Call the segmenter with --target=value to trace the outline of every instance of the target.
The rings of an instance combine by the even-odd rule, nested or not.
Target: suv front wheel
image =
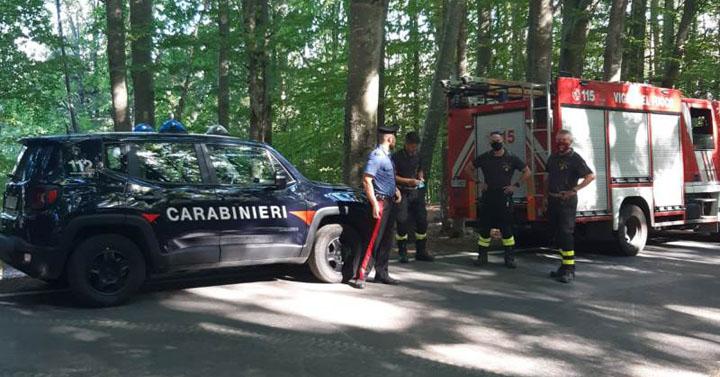
[[[103,234],[90,237],[82,242],[75,250],[68,261],[67,272],[68,282],[72,291],[83,303],[95,306],[110,306],[120,304],[133,294],[142,284],[145,278],[145,262],[143,256],[137,246],[128,238],[114,234]]]
[[[352,228],[338,224],[329,224],[322,227],[317,231],[313,247],[312,253],[308,261],[309,266],[313,274],[318,280],[328,283],[338,283],[342,281],[343,263],[350,263],[349,258],[359,252],[360,244],[358,235]]]

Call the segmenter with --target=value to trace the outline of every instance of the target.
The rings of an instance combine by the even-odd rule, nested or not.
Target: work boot
[[[557,281],[564,283],[571,283],[575,278],[575,270],[571,268],[564,268],[562,265],[558,270],[550,272],[550,276]]]
[[[478,256],[474,263],[477,266],[483,266],[488,264],[488,248],[484,247],[479,247],[478,250]]]
[[[398,240],[397,242],[399,257],[399,262],[402,263],[408,263],[409,261],[407,254],[407,240]]]
[[[365,287],[365,280],[363,279],[359,279],[355,278],[351,280],[350,279],[349,285],[354,288],[359,289],[364,289]]]
[[[505,250],[504,259],[504,263],[507,268],[513,269],[517,268],[517,262],[516,262],[513,248],[506,248]]]
[[[416,240],[416,260],[421,261],[432,262],[434,261],[434,257],[431,253],[427,251],[426,246],[427,241],[428,240],[425,239],[421,240]]]

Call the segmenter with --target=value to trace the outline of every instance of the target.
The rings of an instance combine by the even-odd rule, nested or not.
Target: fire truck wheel
[[[619,226],[616,235],[618,250],[623,256],[636,256],[645,246],[648,236],[648,231],[647,220],[642,209],[636,205],[631,204],[627,204],[622,206],[620,213]]]
[[[347,262],[352,263],[351,257],[360,252],[360,242],[356,232],[351,227],[338,224],[329,224],[320,228],[316,234],[316,236],[312,254],[308,261],[309,266],[314,276],[322,282],[329,283],[340,283],[342,279],[343,264]]]

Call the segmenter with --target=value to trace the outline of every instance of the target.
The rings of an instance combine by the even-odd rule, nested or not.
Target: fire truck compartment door
[[[480,114],[475,117],[476,157],[490,150],[489,141],[489,136],[491,132],[496,131],[504,132],[505,142],[505,148],[513,154],[521,158],[524,162],[528,163],[525,146],[525,110],[517,111],[490,114],[484,115]],[[525,199],[526,195],[526,188],[523,184],[520,188],[515,191],[514,198],[519,199]],[[484,177],[481,170],[478,168],[478,177],[480,181],[484,181]],[[516,182],[520,174],[516,171],[512,181]]]
[[[589,168],[594,172],[596,179],[589,185],[578,193],[578,212],[586,212],[590,211],[603,212],[608,212],[608,201],[606,161],[606,140],[604,110],[562,107],[561,112],[562,127],[572,132],[574,139],[573,148],[586,162]]]
[[[608,128],[610,155],[610,169],[611,177],[620,183],[627,182],[648,181],[651,175],[650,168],[650,151],[649,144],[647,114],[621,111],[608,111]]]
[[[651,114],[652,146],[654,182],[653,180],[655,207],[674,207],[683,205],[683,161],[681,152],[679,115]]]

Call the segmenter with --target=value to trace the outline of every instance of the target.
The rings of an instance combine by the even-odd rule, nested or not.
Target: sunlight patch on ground
[[[260,307],[266,310],[271,314],[276,314],[285,318],[303,318],[307,326],[300,324],[300,329],[315,329],[318,324],[327,324],[370,329],[378,331],[402,331],[413,324],[414,312],[396,304],[392,304],[359,296],[353,296],[330,292],[308,292],[300,285],[294,284],[279,284],[270,286],[259,284],[245,284],[217,287],[208,287],[188,289],[187,292],[202,297],[240,305],[237,309],[241,312],[226,312],[227,316],[242,319],[242,305]],[[264,323],[273,327],[275,323]]]
[[[639,377],[706,377],[707,374],[685,370],[661,366],[656,364],[654,365],[637,365],[628,367],[631,375]]]
[[[85,342],[94,342],[104,338],[111,336],[106,333],[88,329],[71,326],[58,326],[50,329],[50,332],[54,334],[69,335],[73,339]]]
[[[689,360],[696,359],[702,355],[709,356],[710,353],[715,358],[720,355],[720,351],[717,344],[713,342],[688,336],[649,331],[641,332],[642,337],[648,339],[648,345],[660,351],[668,353],[678,357],[683,357]]]
[[[541,375],[551,369],[570,368],[563,361],[532,357],[513,352],[509,352],[505,349],[492,346],[468,344],[428,344],[419,349],[404,349],[400,351],[411,356],[429,359],[445,363],[465,366],[490,371],[495,373],[524,376],[532,376]]]
[[[686,306],[680,305],[665,305],[666,308],[673,311],[678,312],[692,316],[715,323],[720,324],[720,309],[716,308],[706,307]]]

